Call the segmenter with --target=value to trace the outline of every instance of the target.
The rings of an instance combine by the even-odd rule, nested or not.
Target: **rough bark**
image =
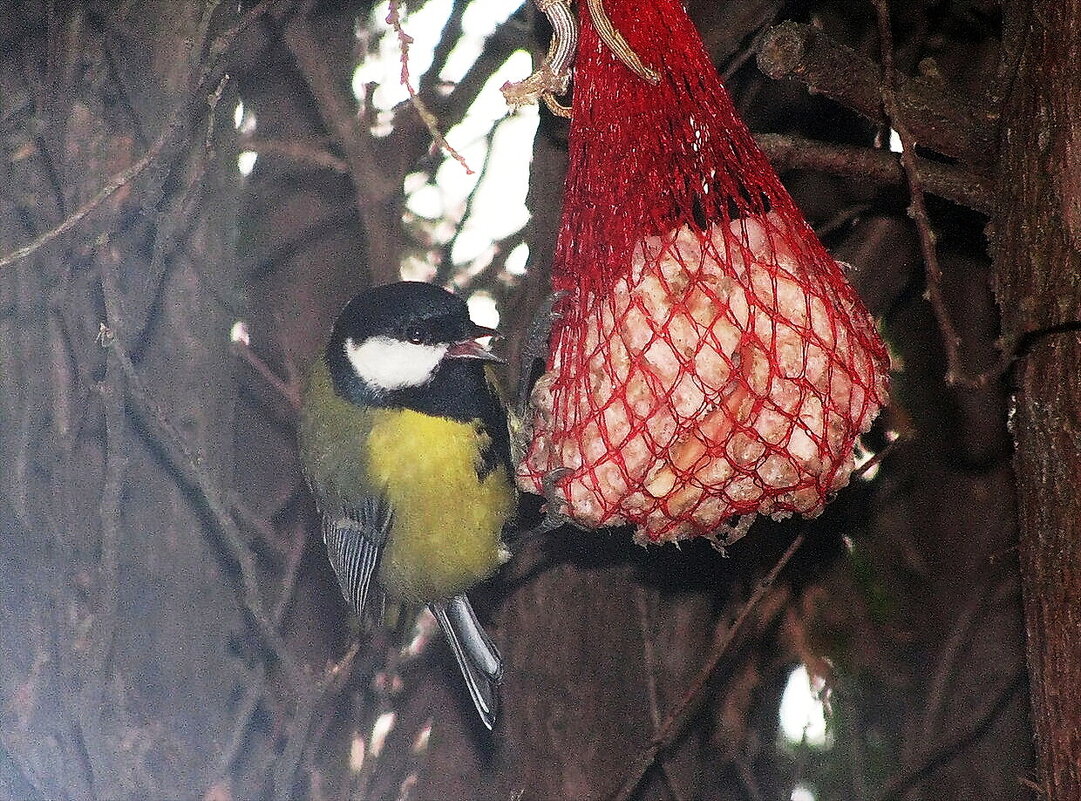
[[[1008,3],[1007,45],[1014,70],[1003,108],[999,208],[995,221],[996,287],[1007,341],[1018,348],[1013,421],[1020,528],[1020,548],[1032,712],[1036,732],[1041,796],[1053,801],[1081,798],[1081,626],[1081,359],[1081,65],[1081,3],[1073,2]]]
[[[870,119],[883,123],[879,64],[834,41],[813,26],[786,22],[771,29],[763,40],[758,57],[759,67],[773,79],[796,77],[815,91],[836,99]],[[904,117],[915,126],[914,133],[924,145],[942,153],[970,162],[982,160],[988,156],[983,139],[987,131],[978,111],[937,76],[922,76],[904,81],[898,88],[898,102]]]
[[[229,311],[225,301],[235,290],[232,223],[236,200],[229,87],[200,86],[207,45],[237,18],[226,11],[205,20],[199,4],[27,4],[5,14],[5,42],[0,48],[0,94],[12,138],[6,138],[0,204],[0,236],[5,252],[59,224],[160,141],[158,159],[73,230],[1,272],[0,368],[0,494],[5,500],[0,542],[4,576],[0,586],[2,745],[0,795],[23,798],[26,784],[47,798],[134,798],[199,795],[217,777],[219,743],[228,738],[237,664],[229,652],[230,636],[244,628],[235,587],[204,506],[179,477],[145,416],[136,415],[132,387],[114,353],[130,358],[147,394],[181,434],[206,480],[221,485],[232,472],[230,433],[235,390],[228,352]]]
[[[246,291],[243,315],[252,333],[248,352],[280,378],[294,397],[337,312],[359,287],[369,283],[368,244],[345,174],[270,152],[262,152],[244,184],[239,220],[241,272]],[[246,363],[241,372],[241,389],[233,435],[240,458],[236,475],[238,494],[248,513],[266,526],[259,547],[267,587],[281,587],[277,608],[284,637],[296,659],[314,674],[346,651],[355,635],[319,536],[319,526],[296,460],[295,409],[289,396]],[[251,34],[235,71],[246,111],[262,141],[286,143],[303,152],[325,136],[317,107],[276,22],[265,19]],[[248,691],[255,713],[243,728],[245,746],[236,756],[230,772],[235,787],[256,788],[282,756],[275,732],[287,732],[300,749],[309,749],[308,733],[299,729],[291,699],[297,691],[286,677],[272,673],[261,683],[250,679]],[[349,742],[354,730],[371,725],[370,712],[351,703],[345,693],[313,711],[316,730],[331,729],[317,752],[304,757],[304,770],[330,798],[347,795]],[[360,11],[349,4],[337,4],[303,19],[306,31],[320,40],[325,70],[347,76],[352,42],[352,21]],[[359,659],[355,669],[358,683],[368,678]]]

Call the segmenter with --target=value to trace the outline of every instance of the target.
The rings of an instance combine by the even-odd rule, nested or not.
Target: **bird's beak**
[[[475,340],[482,338],[489,337],[497,338],[502,336],[497,330],[473,324],[470,338],[452,344],[445,355],[449,358],[458,358],[477,359],[503,363],[503,359],[495,355],[486,347]]]

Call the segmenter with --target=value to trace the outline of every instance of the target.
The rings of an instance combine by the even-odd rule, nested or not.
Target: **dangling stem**
[[[587,0],[587,4],[600,38],[618,58],[623,63],[636,74],[652,84],[658,84],[660,79],[656,71],[644,65],[638,56],[630,47],[622,35],[614,28],[603,7],[603,0]]]
[[[435,144],[462,165],[467,175],[474,173],[464,158],[446,139],[440,129],[436,116],[429,110],[412,83],[409,70],[409,46],[415,41],[404,30],[401,24],[399,8],[399,0],[390,0],[388,15],[385,20],[394,29],[399,41],[401,72],[400,77],[401,83],[407,90],[411,103],[428,130]]]
[[[555,96],[567,93],[571,76],[571,66],[576,52],[578,37],[577,23],[570,9],[572,0],[534,0],[534,5],[548,17],[553,33],[548,52],[540,67],[523,81],[505,83],[501,89],[508,104],[514,107],[543,101],[554,115],[564,117],[571,117],[571,108],[558,103]],[[654,85],[659,82],[659,73],[645,65],[620,33],[614,28],[603,7],[603,0],[586,0],[592,18],[600,38],[619,60],[637,75]]]
[[[501,90],[508,104],[515,107],[543,100],[554,115],[570,118],[571,109],[560,104],[555,98],[568,91],[571,74],[571,66],[577,47],[577,23],[570,9],[571,0],[534,0],[535,5],[547,16],[553,29],[553,34],[547,55],[539,68],[523,81],[504,84]]]

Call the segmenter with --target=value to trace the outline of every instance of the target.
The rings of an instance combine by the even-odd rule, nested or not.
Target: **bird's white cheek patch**
[[[349,337],[345,343],[345,352],[356,374],[370,386],[387,391],[419,386],[429,381],[435,369],[446,354],[448,345],[433,345],[415,344],[380,336],[373,336],[357,344]]]

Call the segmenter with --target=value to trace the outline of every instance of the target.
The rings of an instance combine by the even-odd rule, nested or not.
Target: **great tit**
[[[432,284],[401,282],[373,288],[354,297],[337,318],[323,356],[313,366],[304,395],[299,424],[300,459],[320,512],[328,555],[345,597],[358,615],[362,615],[372,586],[393,599],[428,606],[446,636],[484,725],[493,728],[503,667],[502,657],[476,618],[465,591],[492,575],[508,557],[501,535],[514,513],[516,502],[506,410],[487,362],[500,361],[476,340],[498,334],[471,321],[465,301]]]

